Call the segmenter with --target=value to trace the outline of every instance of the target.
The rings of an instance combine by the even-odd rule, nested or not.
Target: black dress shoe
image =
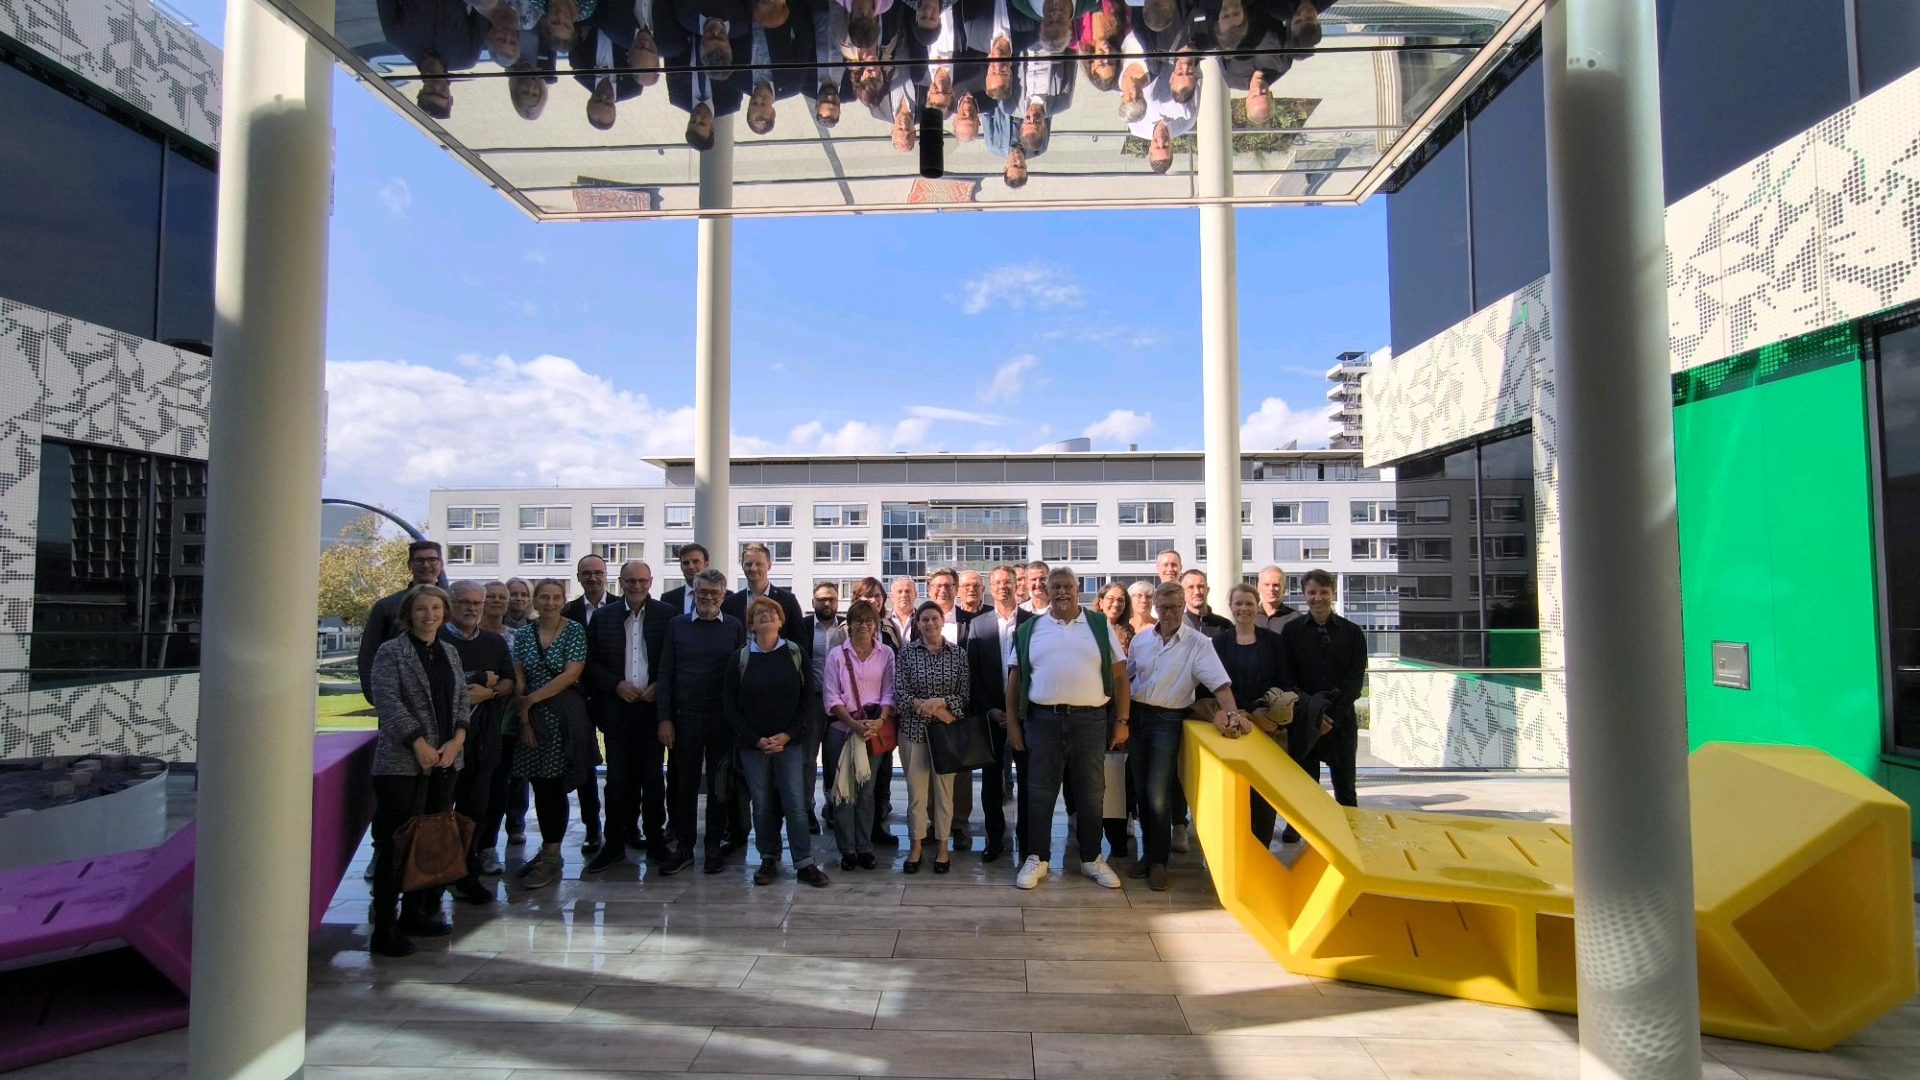
[[[858,861],[855,855],[843,855],[840,861],[840,865],[843,872],[851,872],[857,867]]]
[[[933,873],[943,875],[949,873],[951,869],[951,860],[946,861],[936,861],[933,865]]]
[[[963,830],[954,830],[951,835],[952,850],[962,852],[971,850],[972,840],[970,834]]]
[[[668,876],[676,874],[692,866],[694,861],[693,856],[689,853],[682,852],[678,853],[670,853],[656,865],[662,874]]]
[[[829,879],[817,864],[811,864],[797,871],[797,879],[802,883],[815,888],[826,887],[829,883]]]
[[[745,842],[729,839],[722,842],[718,850],[717,856],[712,857],[723,860],[730,857],[745,847]]]
[[[602,837],[595,835],[589,835],[583,843],[581,849],[583,855],[592,856],[601,851],[603,847]]]
[[[893,835],[889,829],[883,828],[875,828],[872,834],[872,844],[898,847],[899,839]]]
[[[704,861],[703,872],[709,875],[719,874],[725,870],[725,858],[721,856],[710,856]]]
[[[874,870],[877,866],[877,858],[870,852],[866,852],[857,854],[857,863],[860,869],[865,870]]]
[[[398,924],[398,930],[406,936],[425,938],[443,937],[451,934],[453,928],[445,919],[437,915],[420,917],[402,917]]]
[[[647,843],[645,853],[649,863],[657,865],[671,860],[671,849],[665,842]]]
[[[905,861],[902,866],[902,872],[906,874],[916,874],[920,872],[925,857],[923,853],[921,857]]]
[[[763,860],[760,866],[753,875],[753,883],[757,886],[763,886],[771,884],[778,875],[778,860]]]
[[[617,843],[606,846],[585,865],[584,874],[599,874],[616,865],[625,862],[627,858],[625,846]]]
[[[476,879],[470,877],[462,879],[454,884],[451,890],[456,900],[470,904],[479,905],[489,903],[495,898],[493,890],[480,884]]]
[[[993,863],[1006,855],[1004,846],[997,843],[989,842],[982,852],[980,858],[983,863]]]
[[[395,958],[410,956],[417,950],[415,944],[397,929],[389,927],[375,930],[370,943],[370,951],[378,955]]]

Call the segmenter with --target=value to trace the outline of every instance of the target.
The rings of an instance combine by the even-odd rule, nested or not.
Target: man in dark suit
[[[580,624],[590,632],[595,615],[604,608],[621,602],[609,597],[607,590],[607,570],[605,560],[597,555],[587,554],[576,563],[576,577],[584,592],[563,606],[562,616]],[[577,789],[585,835],[582,852],[590,857],[601,851],[603,840],[601,804],[597,778]],[[583,687],[591,708],[593,695],[591,686]]]
[[[1364,685],[1369,658],[1364,632],[1355,624],[1334,613],[1332,606],[1336,593],[1333,575],[1317,568],[1302,575],[1308,614],[1285,624],[1280,631],[1285,659],[1297,685],[1291,688],[1304,700],[1321,695],[1325,700],[1324,721],[1317,731],[1300,731],[1303,741],[1295,747],[1297,760],[1317,784],[1322,762],[1330,772],[1336,801],[1345,806],[1356,806],[1357,719],[1354,705]],[[1296,843],[1300,836],[1289,825],[1282,842]]]
[[[988,582],[993,605],[975,616],[967,623],[964,644],[970,675],[969,707],[988,719],[997,762],[981,770],[980,797],[985,821],[985,846],[981,857],[983,862],[994,862],[1006,854],[1005,781],[1009,748],[1006,737],[1006,691],[1014,628],[1035,616],[1015,599],[1018,575],[1010,566],[995,567]],[[1024,860],[1027,846],[1016,816],[1015,835],[1016,862]],[[1024,776],[1024,751],[1010,751]]]
[[[668,859],[664,759],[655,707],[657,668],[662,659],[667,625],[676,613],[671,606],[650,596],[653,578],[649,564],[631,559],[620,568],[621,598],[602,609],[589,628],[585,676],[594,723],[605,737],[607,764],[606,846],[587,865],[584,872],[595,875],[625,860],[628,848],[639,846],[643,837],[639,827],[644,813],[646,851],[650,862],[663,865]]]
[[[413,586],[427,584],[437,584],[443,563],[442,548],[437,541],[419,540],[408,544],[408,568],[411,580],[406,587],[379,600],[372,606],[363,629],[357,660],[358,674],[362,695],[371,701],[370,675],[374,656],[381,645],[402,633],[406,627],[399,621],[399,603]]]
[[[666,591],[660,599],[670,607],[675,614],[692,614],[694,610],[691,583],[699,573],[708,567],[710,558],[708,550],[701,544],[694,542],[680,546],[677,557],[685,584]]]
[[[639,76],[602,74],[611,69],[642,66],[645,62],[639,40],[640,25],[632,3],[615,0],[597,8],[592,18],[584,24],[569,54],[569,61],[576,80],[590,92],[586,113],[589,124],[599,130],[610,130],[617,117],[617,102],[641,95],[643,85]]]
[[[808,716],[804,789],[807,803],[810,832],[820,833],[819,817],[825,816],[826,810],[815,812],[815,794],[824,775],[824,789],[832,791],[834,761],[830,758],[816,765],[827,724],[823,695],[826,662],[830,651],[847,640],[847,632],[840,614],[838,586],[830,581],[821,581],[815,584],[812,596],[812,611],[801,620],[801,636],[808,644],[812,678],[808,688]]]

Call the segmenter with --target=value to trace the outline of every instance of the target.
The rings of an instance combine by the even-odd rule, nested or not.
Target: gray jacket
[[[450,739],[455,731],[469,728],[470,706],[458,652],[449,640],[440,639],[435,642],[445,652],[453,675],[452,730],[438,731],[429,678],[413,646],[411,635],[404,633],[382,644],[375,654],[371,672],[372,703],[378,716],[379,732],[372,772],[377,776],[418,776],[421,772],[410,745],[413,738],[423,732],[431,745],[438,747]]]

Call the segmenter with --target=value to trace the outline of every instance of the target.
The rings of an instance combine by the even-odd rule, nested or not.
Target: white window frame
[[[523,565],[540,565],[563,566],[571,563],[571,546],[570,542],[546,541],[521,541],[519,549],[519,563]],[[530,548],[534,553],[534,557],[528,558]]]
[[[813,527],[821,528],[865,527],[869,520],[868,505],[864,503],[814,503],[811,508]]]
[[[644,559],[644,541],[618,540],[620,541],[594,541],[589,544],[589,552],[599,557],[609,565],[617,568],[620,564],[630,560]]]
[[[1172,538],[1137,538],[1123,537],[1119,541],[1118,561],[1124,563],[1138,563],[1149,564],[1153,563],[1161,551],[1178,547]],[[1135,543],[1143,545],[1144,554],[1140,559],[1128,558],[1126,554],[1126,546]]]
[[[571,505],[563,504],[536,504],[534,505],[522,505],[517,508],[517,520],[522,531],[555,531],[571,529]],[[555,522],[555,511],[560,511],[565,518],[558,523]]]
[[[746,545],[753,543],[764,544],[768,549],[771,563],[778,565],[792,564],[793,560],[793,541],[789,539],[782,540],[750,539],[739,541],[736,546],[736,558],[743,556]]]
[[[814,540],[813,559],[814,564],[835,564],[867,562],[867,541],[863,540]]]
[[[500,545],[498,541],[464,541],[462,542],[449,542],[446,546],[446,561],[449,566],[459,565],[482,566],[499,564],[499,551]],[[465,558],[459,557],[464,550]]]
[[[497,530],[500,526],[500,507],[496,505],[481,505],[447,506],[447,530],[452,531],[466,531]],[[466,514],[466,524],[457,523],[459,514]]]
[[[590,509],[591,529],[637,529],[645,527],[645,506],[641,504],[593,504]]]
[[[1174,524],[1174,500],[1127,500],[1118,503],[1118,512],[1119,524],[1125,526],[1169,526]],[[1129,520],[1129,508],[1139,508],[1136,520]],[[1165,517],[1160,520],[1155,520],[1156,509],[1164,507]]]
[[[1194,556],[1196,564],[1204,564],[1207,560],[1207,541],[1205,537],[1197,537],[1195,543],[1195,552]],[[1241,536],[1241,563],[1250,563],[1253,559],[1252,538],[1248,536]]]
[[[1200,526],[1205,526],[1207,517],[1207,504],[1204,499],[1195,501],[1195,525]],[[1251,525],[1252,501],[1244,498],[1241,502],[1240,524],[1245,525]]]
[[[1098,526],[1098,503],[1090,502],[1043,502],[1041,508],[1041,517],[1040,524],[1044,526]]]
[[[668,504],[665,508],[665,528],[682,528],[691,529],[693,525],[694,504]]]
[[[1042,538],[1040,560],[1050,563],[1088,563],[1098,561],[1098,538]]]
[[[740,504],[736,510],[736,525],[741,528],[792,528],[792,503],[757,503],[755,504]]]

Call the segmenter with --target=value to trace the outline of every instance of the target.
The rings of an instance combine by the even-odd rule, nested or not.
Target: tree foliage
[[[383,538],[380,534],[381,518],[368,512],[353,520],[321,554],[318,567],[319,615],[338,617],[350,627],[362,626],[375,601],[405,585],[410,579],[407,563],[407,541],[405,537]]]

